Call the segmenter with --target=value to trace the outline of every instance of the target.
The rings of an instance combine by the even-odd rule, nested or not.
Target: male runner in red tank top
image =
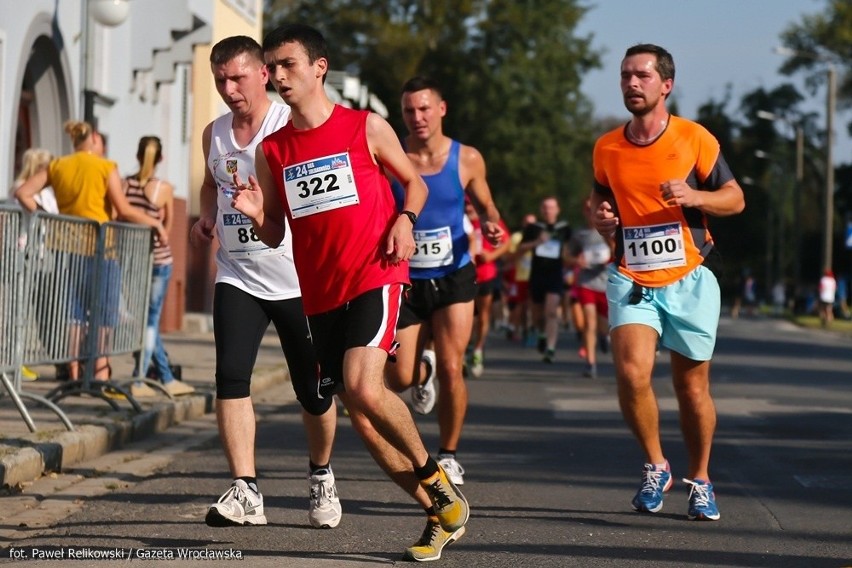
[[[384,364],[397,345],[394,339],[403,286],[408,283],[408,260],[415,250],[412,228],[427,196],[427,187],[411,165],[390,125],[378,115],[337,106],[328,99],[323,84],[328,67],[327,46],[320,32],[308,26],[295,24],[279,27],[264,39],[265,60],[278,92],[293,111],[289,125],[266,138],[256,154],[257,179],[249,178],[247,186],[237,177],[233,206],[252,219],[257,236],[272,246],[282,240],[285,214],[293,233],[294,259],[320,368],[319,392],[323,397],[338,394],[350,412],[351,421],[382,468],[423,506],[429,518],[423,537],[405,552],[405,557],[416,560],[439,559],[443,547],[463,535],[469,512],[465,498],[427,451],[405,403],[383,384]],[[385,169],[401,183],[406,193],[402,214],[396,211]]]

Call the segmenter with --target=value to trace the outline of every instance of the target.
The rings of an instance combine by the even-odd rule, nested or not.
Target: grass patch
[[[838,319],[833,320],[828,326],[824,327],[818,316],[809,315],[803,316],[795,316],[791,318],[792,322],[802,327],[812,329],[824,329],[828,331],[838,333],[847,336],[852,337],[852,320]]]

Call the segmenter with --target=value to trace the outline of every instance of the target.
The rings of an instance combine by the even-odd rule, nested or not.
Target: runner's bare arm
[[[278,248],[285,234],[284,210],[265,155],[262,150],[262,146],[258,144],[255,156],[255,168],[257,177],[250,175],[247,181],[241,180],[236,173],[234,178],[237,189],[234,195],[232,206],[251,219],[257,236],[268,246],[272,248]]]
[[[485,161],[480,152],[476,149],[470,146],[463,145],[460,154],[460,165],[462,180],[466,190],[473,198],[475,207],[479,210],[484,221],[482,228],[483,235],[493,244],[500,243],[505,235],[499,223],[500,214],[494,202],[490,188],[487,182]]]
[[[385,120],[376,114],[370,114],[367,120],[367,138],[370,150],[378,164],[385,168],[403,187],[405,194],[403,209],[419,215],[425,203],[428,192],[426,185],[417,173],[401,146],[398,138],[393,130]],[[393,225],[384,244],[384,254],[388,261],[395,263],[410,259],[415,249],[413,234],[413,226],[407,216],[401,214]]]
[[[211,135],[213,123],[212,122],[204,129],[202,137],[202,146],[204,161],[204,178],[199,192],[200,204],[200,216],[198,220],[193,226],[190,232],[190,241],[195,247],[210,242],[213,238],[218,209],[217,196],[217,187],[211,171],[207,164],[211,141]]]

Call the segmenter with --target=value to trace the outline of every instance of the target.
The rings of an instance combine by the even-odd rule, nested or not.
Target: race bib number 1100
[[[358,204],[359,199],[349,155],[348,153],[340,153],[285,167],[283,172],[285,192],[292,217],[297,218]]]
[[[627,268],[637,271],[643,271],[682,266],[686,265],[686,257],[682,229],[680,223],[670,223],[658,225],[637,227],[626,227],[623,232],[625,261]]]

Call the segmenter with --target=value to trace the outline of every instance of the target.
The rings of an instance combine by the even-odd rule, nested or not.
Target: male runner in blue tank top
[[[407,155],[430,189],[425,207],[415,220],[414,233],[417,249],[410,261],[411,289],[401,310],[398,325],[397,338],[401,345],[396,362],[387,364],[386,378],[390,387],[399,392],[413,386],[412,405],[416,412],[427,414],[435,404],[436,397],[433,379],[436,375],[440,386],[440,396],[437,401],[440,438],[438,461],[455,485],[463,484],[463,469],[455,459],[468,403],[468,395],[462,372],[462,360],[471,335],[476,291],[475,270],[469,254],[469,239],[463,228],[465,191],[481,211],[483,235],[496,244],[504,237],[499,224],[500,217],[486,180],[486,168],[482,155],[475,148],[461,144],[443,134],[442,123],[447,107],[438,84],[427,77],[413,77],[401,89],[403,118],[409,133],[404,142]],[[424,349],[430,340],[434,343],[434,353]]]

